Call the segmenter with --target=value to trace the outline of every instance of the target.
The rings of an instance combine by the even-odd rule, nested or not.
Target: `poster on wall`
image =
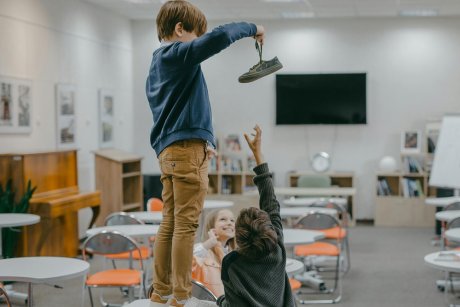
[[[57,126],[57,148],[76,148],[76,104],[75,95],[76,91],[75,86],[71,85],[61,84],[56,84],[56,112],[57,116],[56,120]]]
[[[29,133],[32,131],[31,114],[32,102],[31,97],[32,82],[28,80],[16,78],[9,78],[0,76],[0,133]]]
[[[99,110],[99,146],[102,148],[108,148],[113,147],[114,137],[114,96],[111,90],[104,89],[100,89],[99,92],[98,108]]]

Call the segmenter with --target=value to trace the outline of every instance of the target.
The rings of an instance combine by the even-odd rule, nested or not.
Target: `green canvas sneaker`
[[[267,75],[276,72],[284,66],[280,62],[277,57],[267,61],[262,60],[262,46],[259,46],[257,40],[255,44],[257,50],[259,53],[259,62],[251,68],[250,67],[249,71],[240,76],[238,80],[241,83],[248,83],[259,79]]]

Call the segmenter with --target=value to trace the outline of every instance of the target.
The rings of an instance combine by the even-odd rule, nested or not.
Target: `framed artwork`
[[[406,131],[401,134],[401,153],[412,154],[416,154],[421,152],[421,131]]]
[[[30,133],[32,130],[32,82],[29,80],[14,78],[0,77],[0,133]]]
[[[57,116],[56,120],[57,126],[57,148],[76,148],[76,90],[74,85],[58,84],[56,86],[56,112]]]
[[[108,148],[113,147],[114,137],[114,96],[112,91],[105,89],[100,89],[99,92],[98,106],[99,112],[99,146],[102,148]]]

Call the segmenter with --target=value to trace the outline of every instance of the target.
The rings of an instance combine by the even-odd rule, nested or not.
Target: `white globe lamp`
[[[379,163],[379,170],[382,172],[393,172],[397,171],[398,167],[397,164],[396,159],[390,156],[386,156],[382,158]]]

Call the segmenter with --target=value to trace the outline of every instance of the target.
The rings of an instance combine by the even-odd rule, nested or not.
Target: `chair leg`
[[[91,307],[94,307],[93,297],[92,296],[92,292],[90,287],[88,287],[89,296],[91,305]]]

